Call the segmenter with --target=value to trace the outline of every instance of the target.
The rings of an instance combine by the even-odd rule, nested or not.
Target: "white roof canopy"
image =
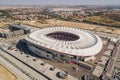
[[[51,49],[55,51],[59,51],[59,52],[68,54],[72,55],[81,56],[91,56],[96,54],[100,52],[102,48],[103,44],[101,39],[97,36],[87,31],[76,28],[64,27],[53,27],[51,28],[46,28],[39,30],[35,32],[34,32],[26,37],[26,40],[37,45],[39,45],[43,47]],[[63,33],[61,32],[71,33],[71,35],[73,34],[78,36],[80,38],[75,39],[77,40],[72,41],[66,40],[68,41],[64,40],[60,40],[55,38],[50,38],[52,37],[47,36],[47,34],[55,33],[55,32],[59,32]],[[67,33],[67,36],[63,34],[56,35],[56,33],[55,36],[55,37],[59,37],[60,36],[61,38],[61,35],[64,39],[64,37],[68,37],[68,39],[70,34],[68,35]],[[71,36],[70,37],[71,39]]]

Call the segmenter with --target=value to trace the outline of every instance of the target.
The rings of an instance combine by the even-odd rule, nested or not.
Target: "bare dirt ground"
[[[105,26],[96,25],[90,24],[79,22],[75,22],[65,21],[53,19],[49,19],[51,20],[46,20],[47,23],[40,23],[40,21],[38,20],[31,20],[27,21],[23,20],[14,20],[16,21],[11,20],[5,21],[6,20],[2,21],[4,20],[0,20],[1,22],[0,23],[0,27],[3,26],[7,26],[9,24],[25,24],[37,27],[42,28],[43,27],[56,26],[60,26],[75,27],[85,29],[90,30],[104,32],[115,34],[120,34],[120,29],[116,28],[109,27]]]
[[[58,20],[50,20],[48,21],[49,25],[51,23],[54,25],[67,26],[80,28],[85,29],[91,30],[95,31],[106,32],[114,34],[120,34],[120,29],[116,28],[113,28],[105,26],[96,25],[83,23],[78,22],[80,23],[76,22],[71,22]]]
[[[14,76],[10,71],[0,64],[0,80],[16,80],[15,74]]]
[[[96,31],[105,32],[115,34],[120,34],[120,29],[116,28],[113,28],[105,26],[96,25],[90,24],[79,22],[75,22],[65,21],[52,19],[51,20],[47,20],[47,24],[42,24],[38,21],[23,21],[22,24],[26,24],[34,26],[41,28],[43,27],[56,26],[64,26],[71,27],[75,27],[83,29],[91,30]]]

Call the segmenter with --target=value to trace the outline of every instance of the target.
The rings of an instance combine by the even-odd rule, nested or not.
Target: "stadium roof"
[[[76,28],[64,27],[53,27],[51,28],[46,28],[39,30],[35,32],[34,32],[26,37],[26,40],[30,42],[45,48],[48,49],[49,49],[63,53],[71,55],[82,56],[91,56],[96,54],[100,52],[102,48],[103,44],[101,39],[98,36],[91,33],[87,31]]]

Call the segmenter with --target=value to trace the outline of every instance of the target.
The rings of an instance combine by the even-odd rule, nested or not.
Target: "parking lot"
[[[5,47],[4,46],[4,50],[11,55],[12,55],[13,58],[13,56],[20,60],[20,62],[19,61],[14,63],[18,64],[17,63],[19,62],[18,66],[19,65],[20,66],[34,76],[39,79],[41,79],[43,77],[43,80],[47,80],[48,79],[44,79],[44,77],[47,77],[53,80],[61,80],[61,78],[57,77],[56,74],[57,73],[61,71],[61,70],[57,68],[56,67],[54,71],[52,71],[49,69],[53,67],[53,66],[47,63],[44,65],[40,65],[45,62],[31,55],[27,54],[26,55],[23,51],[22,53],[18,50],[12,49],[14,50],[9,50]],[[28,65],[29,65],[30,68],[32,68],[30,67],[34,68],[34,71],[30,71],[32,70],[28,68],[27,65],[25,69],[24,67],[25,67],[21,62],[23,62]],[[68,75],[67,79],[70,80],[71,79],[76,80],[78,80],[70,75]],[[13,60],[11,61],[15,61],[17,60]],[[40,76],[41,73],[42,76]],[[37,70],[38,72],[36,72]],[[39,72],[39,74],[37,73]]]

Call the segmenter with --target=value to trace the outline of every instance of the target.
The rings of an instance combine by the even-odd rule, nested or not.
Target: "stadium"
[[[65,27],[50,27],[48,28],[44,28],[34,32],[29,35],[25,38],[28,49],[39,56],[47,59],[59,61],[73,62],[82,61],[87,61],[92,60],[94,59],[96,54],[98,54],[101,50],[103,46],[103,44],[101,38],[96,35],[95,35],[88,31],[77,28]]]

